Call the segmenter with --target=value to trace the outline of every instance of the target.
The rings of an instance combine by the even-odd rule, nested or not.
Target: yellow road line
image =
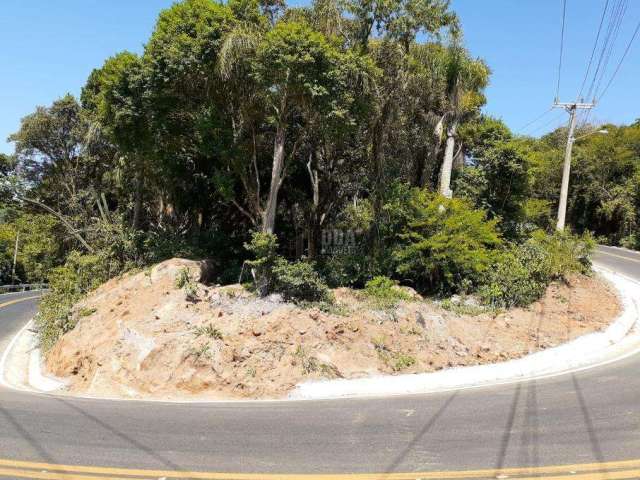
[[[0,468],[0,477],[19,478],[45,480],[95,480],[99,479],[110,480],[140,480],[133,477],[113,477],[80,475],[71,473],[57,472],[35,471],[22,470],[18,469]]]
[[[32,469],[38,474],[54,475],[56,472],[67,477],[20,477],[24,478],[37,478],[71,480],[76,480],[73,474],[105,475],[111,480],[124,477],[112,477],[108,475],[124,475],[130,478],[187,478],[209,480],[336,480],[340,479],[355,480],[401,480],[422,479],[426,480],[451,479],[495,478],[499,475],[518,476],[520,480],[530,480],[543,478],[549,480],[571,479],[576,480],[623,479],[640,478],[640,459],[636,460],[582,464],[575,464],[539,467],[532,467],[455,471],[405,473],[339,474],[260,474],[172,471],[65,465],[9,460],[0,459],[0,475],[4,475],[1,469]],[[98,478],[79,475],[78,480],[85,480]],[[540,475],[557,475],[550,477]]]
[[[634,262],[640,263],[640,259],[636,259],[625,256],[598,250],[597,253],[611,256]]]
[[[523,478],[522,476],[512,480],[619,480],[640,479],[640,470],[631,470],[629,471],[601,472],[597,472],[586,474],[571,475],[551,476],[540,476]]]
[[[32,296],[13,300],[8,302],[0,303],[0,308],[6,307],[11,305],[14,304],[33,299],[41,297],[38,295],[35,296]]]

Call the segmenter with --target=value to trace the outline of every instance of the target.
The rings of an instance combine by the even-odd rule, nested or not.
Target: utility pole
[[[19,243],[20,232],[18,231],[16,234],[16,239],[15,243],[13,260],[12,273],[12,285],[15,284],[16,276],[16,268],[17,258]]]
[[[564,108],[570,115],[569,129],[565,153],[560,198],[558,211],[557,226],[557,231],[563,231],[565,227],[568,194],[571,166],[571,157],[572,149],[575,139],[574,134],[576,123],[576,115],[578,110],[588,110],[594,107],[594,103],[561,103],[556,101],[553,106],[555,108]]]

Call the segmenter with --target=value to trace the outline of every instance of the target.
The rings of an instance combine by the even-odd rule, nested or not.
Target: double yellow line
[[[0,459],[0,477],[53,480],[94,480],[98,479],[119,480],[168,479],[227,480],[410,480],[492,479],[501,478],[524,480],[615,480],[640,479],[640,460],[621,461],[602,463],[579,464],[524,468],[511,468],[457,471],[375,474],[255,474],[199,472],[129,469],[120,468],[66,465]]]
[[[25,297],[9,301],[2,303],[0,303],[0,308],[6,307],[14,304],[33,299],[39,298],[40,296],[41,295],[37,295],[33,296]]]

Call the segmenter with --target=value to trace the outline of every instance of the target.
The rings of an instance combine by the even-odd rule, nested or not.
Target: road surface
[[[317,474],[374,473],[401,472],[392,478],[566,478],[582,480],[640,478],[640,355],[609,365],[549,379],[447,393],[386,398],[293,402],[260,402],[205,404],[178,404],[80,399],[22,393],[0,388],[0,478],[88,479],[93,478],[192,478],[193,474],[174,473],[178,471],[219,472],[203,474],[198,478],[243,479],[283,478],[279,474],[316,474],[289,478],[328,478]],[[0,348],[4,347],[11,337],[35,313],[37,301],[32,299],[0,307]],[[596,257],[598,263],[640,280],[640,254],[612,248],[601,248]],[[0,304],[33,295],[29,293],[0,297]],[[353,478],[386,478],[378,474]]]

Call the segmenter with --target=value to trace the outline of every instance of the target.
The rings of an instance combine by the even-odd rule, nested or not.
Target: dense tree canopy
[[[565,129],[538,139],[514,136],[500,120],[481,115],[491,69],[464,48],[459,23],[447,0],[316,0],[308,7],[287,8],[281,1],[233,0],[183,0],[161,12],[143,53],[117,52],[89,75],[79,101],[69,94],[25,117],[11,141],[15,142],[15,156],[0,156],[0,213],[4,220],[0,249],[5,261],[18,230],[32,236],[32,258],[21,257],[21,279],[42,279],[43,272],[75,250],[110,260],[109,273],[175,255],[209,257],[217,264],[219,281],[236,281],[247,254],[243,246],[253,232],[276,233],[281,256],[310,259],[333,283],[362,284],[377,274],[391,275],[419,287],[438,291],[459,289],[463,281],[475,282],[505,242],[523,242],[536,228],[551,229],[557,203]],[[640,123],[627,127],[608,126],[609,135],[588,137],[576,143],[569,212],[570,225],[578,231],[591,230],[608,242],[639,246]],[[450,201],[435,194],[458,197]]]

